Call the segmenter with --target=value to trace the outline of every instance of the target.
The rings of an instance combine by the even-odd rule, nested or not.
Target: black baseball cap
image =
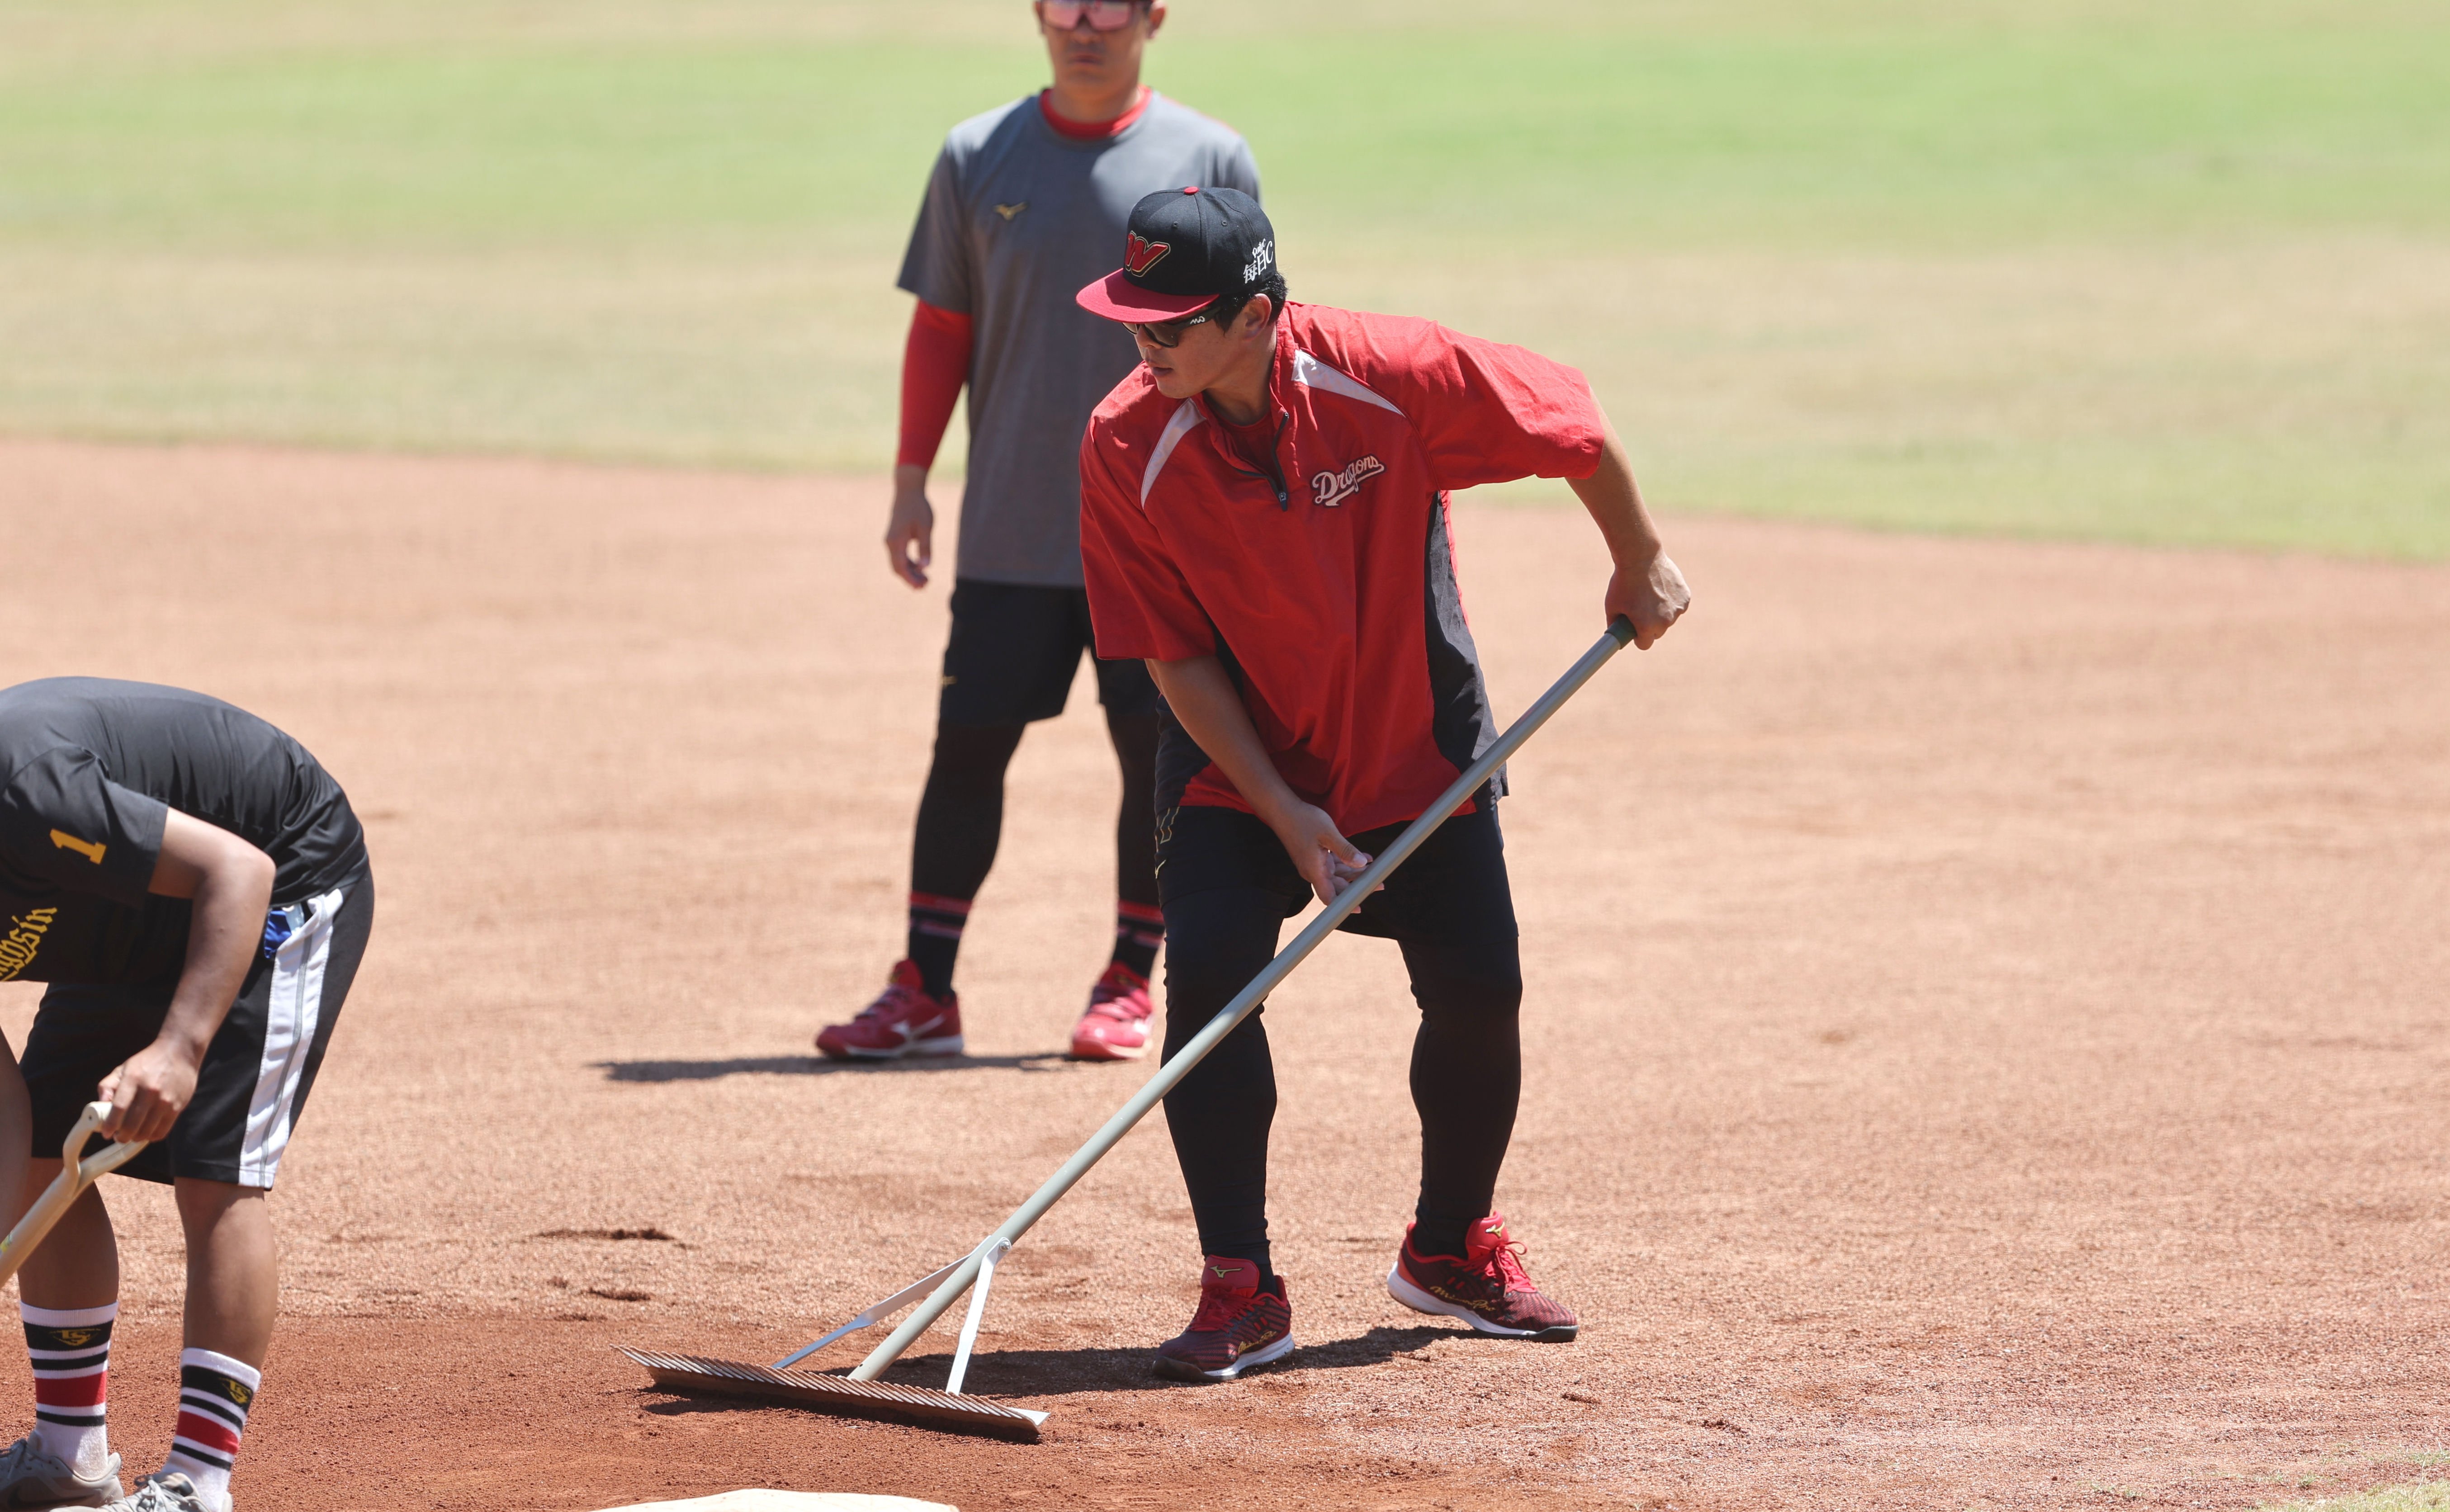
[[[1254,292],[1276,267],[1273,226],[1255,200],[1236,189],[1187,187],[1150,194],[1137,203],[1129,219],[1123,267],[1081,289],[1075,298],[1083,308],[1112,320],[1133,322],[1163,321],[1191,315],[1221,297]]]

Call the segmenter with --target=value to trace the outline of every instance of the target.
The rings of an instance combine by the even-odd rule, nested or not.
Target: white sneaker
[[[120,1502],[125,1494],[117,1475],[122,1464],[120,1455],[112,1453],[97,1476],[80,1477],[69,1464],[42,1447],[38,1436],[29,1433],[0,1454],[0,1510],[66,1506],[100,1507]]]
[[[184,1473],[161,1472],[142,1478],[134,1495],[104,1504],[104,1512],[233,1512],[229,1499],[210,1500]]]

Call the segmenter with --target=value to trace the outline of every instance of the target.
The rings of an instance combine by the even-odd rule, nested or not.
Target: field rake
[[[769,1367],[626,1347],[619,1351],[648,1371],[654,1385],[669,1391],[784,1402],[833,1414],[1036,1443],[1048,1414],[964,1396],[962,1389],[997,1265],[1013,1246],[1282,981],[1635,634],[1631,623],[1621,618],[1331,903],[1317,916],[1029,1198],[967,1254],[860,1312],[842,1326]],[[945,1386],[942,1391],[876,1380],[966,1291],[971,1296]],[[870,1327],[916,1302],[917,1308],[854,1368],[843,1375],[794,1368],[799,1363],[855,1331]]]

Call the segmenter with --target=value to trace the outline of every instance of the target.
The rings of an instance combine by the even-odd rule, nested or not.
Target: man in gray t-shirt
[[[1060,715],[1083,654],[1095,655],[1079,553],[1079,445],[1091,412],[1139,360],[1127,334],[1077,306],[1073,292],[1111,269],[1133,206],[1149,192],[1190,185],[1260,191],[1250,149],[1234,130],[1148,89],[1139,81],[1144,48],[1164,24],[1167,0],[1038,0],[1033,8],[1054,68],[1052,87],[956,126],[935,165],[898,282],[919,300],[905,353],[895,494],[885,542],[892,570],[916,589],[926,585],[935,524],[925,478],[962,387],[967,386],[970,444],[934,758],[917,816],[906,952],[882,995],[850,1022],[823,1029],[816,1046],[837,1059],[960,1053],[964,1042],[952,978],[962,930],[998,848],[1005,768],[1028,723]],[[1095,662],[1099,696],[1125,781],[1117,829],[1118,900],[1115,951],[1072,1035],[1071,1054],[1088,1059],[1138,1059],[1148,1045],[1149,979],[1164,927],[1155,882],[1154,781],[1158,695],[1140,662]]]

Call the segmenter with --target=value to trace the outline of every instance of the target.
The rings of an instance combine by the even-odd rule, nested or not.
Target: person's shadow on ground
[[[662,1083],[713,1080],[738,1076],[886,1075],[912,1072],[949,1072],[1009,1069],[1036,1072],[1060,1069],[1075,1062],[1058,1052],[1036,1055],[917,1056],[889,1061],[834,1060],[816,1056],[776,1056],[698,1060],[673,1059],[612,1060],[590,1063],[604,1072],[609,1081],[628,1083]]]
[[[1099,1392],[1160,1390],[1192,1385],[1157,1377],[1152,1370],[1157,1340],[1135,1348],[1030,1349],[974,1353],[963,1391],[985,1395],[1040,1398]],[[1242,1379],[1251,1380],[1270,1371],[1336,1369],[1379,1366],[1436,1342],[1470,1331],[1428,1326],[1399,1327],[1378,1326],[1355,1337],[1301,1347],[1284,1359],[1255,1369]],[[950,1353],[903,1359],[885,1371],[884,1379],[942,1389],[951,1364]]]

